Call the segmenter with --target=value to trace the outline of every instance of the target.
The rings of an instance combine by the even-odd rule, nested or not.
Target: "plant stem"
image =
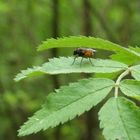
[[[117,79],[115,85],[115,93],[114,94],[116,99],[118,97],[118,93],[119,87],[120,82],[122,79],[123,78],[130,73],[131,69],[129,68],[123,72]]]

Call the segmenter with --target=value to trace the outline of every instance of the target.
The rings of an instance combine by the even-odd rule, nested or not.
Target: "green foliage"
[[[38,50],[40,51],[43,50],[52,48],[67,47],[87,47],[99,49],[105,50],[112,51],[118,54],[116,56],[116,54],[111,57],[115,60],[117,60],[123,62],[127,64],[132,64],[140,60],[140,54],[134,52],[129,49],[121,47],[121,46],[116,44],[109,41],[98,38],[90,37],[80,36],[78,37],[74,36],[70,36],[72,37],[67,37],[55,39],[48,39],[47,41],[43,42],[43,44],[39,46]]]
[[[140,100],[140,82],[139,81],[131,80],[130,80],[126,79],[128,80],[123,80],[120,84],[120,88],[123,93],[128,96],[136,99]]]
[[[72,35],[76,35],[85,34],[86,30],[96,37],[100,37],[120,44],[126,47],[130,45],[136,46],[140,46],[140,22],[139,18],[140,14],[139,4],[139,0],[132,1],[128,0],[118,0],[114,1],[110,0],[105,1],[101,0],[61,0],[57,3],[53,0],[0,0],[0,73],[0,118],[1,122],[0,129],[0,140],[17,140],[22,139],[55,140],[57,128],[51,129],[28,137],[22,138],[17,137],[17,127],[24,122],[29,115],[33,114],[33,112],[37,110],[45,99],[45,97],[55,86],[53,83],[55,76],[48,75],[35,78],[29,78],[16,84],[13,78],[19,71],[28,67],[37,66],[46,62],[46,59],[53,56],[67,56],[72,55],[73,48],[57,48],[57,54],[52,54],[53,50],[51,49],[44,52],[36,52],[36,46],[44,39],[54,37],[53,32],[56,31],[58,37],[62,37]],[[91,132],[86,130],[89,128],[87,127],[86,114],[78,119],[73,120],[60,127],[60,140],[77,140],[86,139],[85,137]],[[122,71],[116,73],[88,74],[64,74],[56,76],[57,77],[59,86],[66,84],[70,81],[75,81],[85,75],[91,75],[95,77],[96,74],[101,77],[107,77],[116,80]],[[129,56],[118,53],[115,54],[118,55],[117,61],[120,60],[125,59],[124,63],[132,65],[136,62],[136,58],[129,59]],[[94,126],[93,136],[95,140],[104,140],[97,125],[93,124]],[[101,58],[108,59],[108,55],[112,53],[106,51],[98,50],[95,58]],[[85,5],[89,6],[88,10],[84,10]],[[58,13],[57,8],[53,8],[55,3],[58,8]],[[136,50],[130,49],[138,53],[138,47]],[[85,16],[89,11],[89,16]],[[112,94],[109,96],[114,96],[112,89]],[[127,78],[133,78],[128,75]],[[93,117],[93,123],[96,117]],[[58,14],[58,18],[54,17]],[[35,75],[31,77],[37,77]],[[85,3],[90,3],[90,5]]]
[[[127,49],[120,46],[111,42],[96,38],[90,37],[85,37],[81,36],[79,37],[74,37],[55,39],[50,39],[42,44],[39,48],[39,50],[43,50],[51,48],[64,47],[88,47],[100,49],[113,51],[117,53],[110,56],[117,61],[110,60],[106,59],[92,59],[92,66],[88,59],[85,59],[80,66],[81,58],[77,58],[74,64],[72,65],[74,58],[72,57],[63,57],[50,59],[49,61],[41,66],[34,67],[22,71],[16,76],[15,80],[18,81],[27,77],[39,75],[44,74],[57,74],[80,73],[97,73],[96,77],[103,77],[101,78],[92,78],[88,79],[80,80],[76,83],[72,83],[67,86],[63,86],[59,89],[56,90],[48,96],[45,103],[40,110],[35,113],[21,128],[19,131],[19,136],[22,136],[30,134],[35,133],[41,130],[45,130],[51,127],[54,127],[65,122],[74,118],[89,110],[103,100],[114,87],[114,94],[115,98],[109,99],[99,112],[100,126],[104,129],[103,132],[104,135],[107,140],[114,140],[118,139],[127,140],[138,140],[140,136],[140,120],[139,122],[140,114],[140,109],[132,102],[127,99],[122,97],[118,97],[119,91],[119,87],[122,93],[130,97],[140,100],[140,81],[140,75],[139,71],[140,69],[140,65],[134,65],[140,59],[140,54],[131,48]],[[121,80],[130,73],[137,80]],[[112,81],[113,77],[117,79],[116,82]],[[131,67],[127,66],[126,64],[133,64]]]
[[[117,97],[119,98],[113,98],[109,99],[99,112],[100,127],[103,128],[103,133],[104,137],[108,140],[139,140],[140,136],[140,108],[135,105],[134,103],[127,99],[122,97]]]
[[[102,77],[111,79],[115,79],[121,72],[120,70],[119,72],[107,73],[97,73],[93,76],[96,78],[102,78]]]
[[[69,58],[63,57],[59,57],[61,58],[55,58],[48,60],[50,61],[46,63],[39,67],[40,66],[26,69],[28,70],[23,70],[16,76],[15,80],[18,81],[27,77],[39,75],[44,74],[60,74],[65,73],[63,74],[70,73],[82,73],[80,72],[87,73],[110,73],[119,71],[127,69],[127,65],[126,65],[122,63],[110,60],[94,59],[92,59],[92,65],[89,60],[85,59],[80,67],[80,64],[81,58],[77,58],[74,64],[72,65],[74,58],[72,57],[67,57]]]
[[[136,65],[132,67],[131,68],[131,74],[136,80],[140,81],[140,65]]]
[[[111,54],[111,58],[115,60],[122,61],[125,63],[130,65],[134,63],[139,63],[140,61],[140,57],[138,60],[137,57],[131,57],[130,59],[130,56],[125,54],[123,53],[125,52],[120,52],[112,55]],[[136,47],[135,48],[133,47],[128,47],[130,48],[125,48],[125,49],[133,54],[137,55],[135,56],[140,56],[140,48]]]
[[[92,107],[96,105],[105,98],[112,88],[114,84],[115,83],[111,80],[107,79],[88,79],[84,80],[80,80],[79,82],[70,84],[69,86],[64,86],[62,87],[54,93],[51,93],[48,97],[45,104],[43,105],[42,109],[35,113],[35,115],[28,120],[21,128],[19,132],[20,137],[21,136],[33,133],[35,133],[42,129],[45,130],[50,127],[54,127],[59,124],[61,123],[62,124],[67,121],[72,119],[75,117],[80,115],[86,111],[90,110]]]
[[[134,57],[132,55],[126,54],[124,52],[121,52],[114,54],[110,56],[111,58],[111,59],[119,61],[129,65],[131,65],[138,62],[140,58]]]
[[[139,63],[139,61],[140,57],[139,59],[136,57],[132,57],[126,54],[123,53],[125,52],[121,52],[111,55],[111,57],[114,61],[115,60],[121,61],[129,65],[133,64],[134,63]],[[140,49],[138,47],[134,48],[135,47],[129,47],[129,50],[128,47],[126,50],[132,53],[133,54],[137,55],[135,56],[140,56]]]
[[[129,49],[135,53],[137,53],[138,56],[140,53],[140,48],[139,47],[135,47],[129,46]]]

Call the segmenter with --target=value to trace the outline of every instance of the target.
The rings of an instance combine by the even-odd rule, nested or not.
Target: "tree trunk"
[[[92,36],[93,32],[91,15],[91,7],[90,0],[83,0],[83,27],[84,35],[88,36]],[[90,110],[92,111],[89,111],[88,114],[87,112],[85,117],[86,127],[86,132],[84,138],[86,140],[95,140],[95,136],[93,134],[95,133],[93,133],[94,131],[92,130],[96,129],[96,125],[94,125],[98,123],[95,122],[94,115],[94,111]],[[91,74],[84,74],[84,77],[89,78],[87,77],[91,77]]]
[[[59,0],[53,0],[52,13],[53,13],[52,22],[52,36],[53,38],[57,38],[59,35]],[[57,126],[55,130],[54,135],[55,140],[60,140],[61,138],[61,126]],[[59,88],[59,80],[58,75],[57,77],[56,75],[52,77],[53,83],[55,89]],[[52,57],[57,57],[58,53],[58,49],[55,48],[51,50],[51,53]]]

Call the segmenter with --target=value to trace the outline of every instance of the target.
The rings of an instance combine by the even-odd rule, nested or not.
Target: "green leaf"
[[[40,131],[41,129],[45,130],[51,127],[51,128],[63,123],[76,117],[89,110],[103,100],[111,90],[114,84],[113,80],[103,78],[101,79],[95,79],[91,78],[91,79],[80,80],[80,81],[76,83],[72,83],[68,86],[64,86],[57,90],[56,91],[55,93],[51,93],[48,97],[46,102],[42,108],[42,109],[35,113],[35,115],[28,120],[21,128],[19,131],[19,135],[21,136],[26,135]]]
[[[119,98],[113,98],[109,99],[101,109],[99,113],[100,125],[101,128],[103,128],[103,134],[106,139],[107,140],[139,140],[140,138],[140,108],[135,105],[134,103],[127,99],[122,97],[117,97]]]
[[[116,79],[117,76],[120,75],[120,70],[119,72],[111,73],[96,73],[94,76],[94,78],[103,78]]]
[[[130,58],[130,56],[125,54],[123,53],[125,52],[121,52],[111,55],[111,57],[113,60],[117,60],[129,65],[131,65],[131,64],[139,62],[140,58],[134,57]],[[125,49],[133,54],[135,54],[135,55],[140,57],[140,50],[137,46],[135,49],[134,47],[128,47],[130,48],[125,48]]]
[[[131,69],[131,75],[138,81],[140,81],[140,65],[134,65],[136,66],[132,66]]]
[[[18,81],[27,77],[32,77],[42,75],[44,73],[45,73],[42,69],[42,67],[38,66],[34,66],[33,68],[29,68],[26,70],[22,70],[21,73],[17,74],[15,78],[13,79],[16,81]]]
[[[122,47],[121,46],[116,44],[109,41],[98,38],[82,36],[70,36],[72,37],[68,37],[53,39],[47,39],[49,40],[42,42],[44,43],[40,45],[38,49],[39,51],[52,48],[67,47],[84,47],[100,49],[105,50],[112,51],[117,53],[117,56],[121,56],[119,57],[114,57],[114,60],[120,60],[120,61],[125,63],[126,61],[126,64],[132,64],[140,59],[140,54],[138,54],[134,52],[129,49]],[[121,59],[119,58],[124,57],[123,59]],[[124,59],[126,57],[128,59]]]
[[[40,67],[36,67],[21,71],[21,73],[20,73],[16,76],[15,80],[18,81],[27,77],[36,75],[45,74],[58,74],[75,73],[82,73],[80,72],[87,73],[109,73],[116,72],[127,69],[127,65],[126,65],[122,63],[110,60],[94,59],[92,59],[93,66],[88,59],[84,59],[81,66],[80,67],[81,58],[77,58],[74,64],[72,65],[74,58],[72,57],[67,57],[69,58],[63,57],[61,57],[59,58],[50,59],[49,62],[48,62],[44,64]]]
[[[134,64],[134,63],[138,62],[140,58],[139,59],[136,57],[131,56],[128,54],[123,53],[125,52],[120,52],[115,54],[114,54],[110,56],[113,60],[116,60],[124,63],[128,65]]]
[[[137,55],[140,55],[140,48],[139,47],[135,47],[129,46],[129,49],[133,51],[135,53],[137,53]]]
[[[121,80],[120,87],[121,91],[126,95],[133,98],[140,100],[140,82],[133,80],[123,80],[122,82]]]

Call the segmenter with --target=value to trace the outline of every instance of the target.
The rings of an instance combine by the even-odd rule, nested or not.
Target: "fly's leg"
[[[81,67],[83,59],[83,56],[80,63],[80,67]]]
[[[73,62],[71,65],[73,65],[74,64],[77,57],[76,55]]]
[[[94,66],[90,58],[89,59],[89,60],[92,66]]]

